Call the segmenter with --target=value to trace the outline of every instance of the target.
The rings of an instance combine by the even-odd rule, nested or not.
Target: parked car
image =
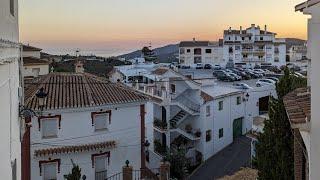
[[[298,72],[296,72],[293,74],[297,77],[305,78],[305,76]]]
[[[208,64],[205,64],[204,67],[204,69],[212,69],[212,65]]]
[[[225,73],[221,74],[220,73],[217,77],[218,80],[223,81],[227,81],[231,82],[235,81],[235,78]]]
[[[214,65],[213,69],[216,70],[221,70],[223,68],[219,65]]]
[[[253,88],[248,85],[244,83],[236,83],[232,85],[234,86],[234,87],[238,89],[251,89]]]
[[[262,74],[260,75],[265,76],[265,71],[264,71],[261,69],[254,69],[253,72],[255,73]]]
[[[222,74],[226,74],[227,73],[223,70],[214,70],[213,72],[213,76],[217,76]]]
[[[190,69],[190,66],[186,65],[182,65],[181,68],[182,69]]]
[[[275,77],[268,77],[265,79],[270,79],[276,82],[279,82],[279,79]]]
[[[242,77],[232,72],[227,74],[233,77],[234,77],[235,81],[241,81],[242,79]]]
[[[196,69],[203,69],[203,65],[201,63],[197,63],[196,65]]]
[[[256,82],[256,86],[259,87],[267,85],[275,85],[276,83],[276,82],[270,79],[261,79]]]
[[[249,70],[245,70],[245,73],[247,74],[252,78],[256,78],[254,79],[259,78],[260,78],[260,75],[253,72]]]

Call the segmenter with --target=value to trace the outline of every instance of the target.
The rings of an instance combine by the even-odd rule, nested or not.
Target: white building
[[[196,41],[195,39],[192,41],[184,41],[180,42],[179,47],[179,62],[181,65],[190,66],[194,66],[199,63],[204,65],[205,64],[218,65],[225,66],[227,62],[223,60],[223,47],[216,42],[204,41]]]
[[[145,96],[132,89],[120,84],[111,83],[93,75],[82,73],[50,73],[50,74],[37,78],[30,84],[26,88],[26,105],[40,113],[42,115],[31,119],[32,124],[30,136],[31,176],[31,180],[54,179],[64,179],[63,175],[70,173],[72,168],[71,158],[75,164],[80,166],[82,175],[91,180],[101,180],[122,171],[122,166],[125,165],[125,161],[129,160],[131,166],[136,170],[145,167],[145,157],[144,153],[145,131],[144,125],[145,117],[145,104],[148,100]],[[37,102],[36,94],[39,88],[44,88],[44,92],[48,92],[45,105],[42,112]]]
[[[275,37],[277,33],[269,32],[266,25],[263,31],[260,27],[253,24],[248,29],[243,30],[241,26],[239,30],[234,30],[230,28],[224,31],[223,48],[223,59],[231,64],[238,66],[254,67],[256,65],[270,65],[281,66],[286,64],[286,48],[285,39],[279,39]]]
[[[307,46],[305,45],[293,45],[293,46],[289,48],[288,53],[290,60],[290,62],[294,62],[298,61],[305,60],[308,58],[306,57],[307,51]]]
[[[18,0],[8,0],[4,1],[0,1],[0,68],[0,104],[1,122],[0,139],[1,143],[0,148],[0,160],[1,158],[0,169],[1,179],[21,179],[21,137],[22,133],[20,129],[23,123],[19,117],[19,105],[22,96],[20,70],[21,63],[20,56],[20,50],[18,26]]]
[[[153,82],[136,84],[136,88],[152,97],[153,101],[153,124],[147,125],[147,137],[154,140],[150,148],[150,159],[146,166],[151,168],[156,166],[161,159],[167,148],[174,152],[178,148],[182,148],[186,150],[186,155],[194,165],[206,160],[213,155],[228,145],[233,142],[233,138],[244,134],[250,130],[252,126],[252,121],[246,111],[246,100],[243,92],[236,89],[196,82],[168,68],[161,67],[151,72],[157,81]]]
[[[41,51],[42,49],[27,45],[23,45],[22,51],[23,61],[23,68],[22,73],[24,77],[37,77],[43,75],[45,75],[49,73],[49,61],[44,59],[41,59]]]

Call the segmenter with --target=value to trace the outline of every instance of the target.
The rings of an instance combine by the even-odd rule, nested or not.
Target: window
[[[10,0],[10,12],[13,17],[15,12],[14,11],[14,5],[15,7],[14,2],[16,0]]]
[[[202,59],[201,61],[201,57],[194,57],[194,62],[195,64],[200,63],[201,63]]]
[[[190,53],[192,51],[189,49],[187,49],[187,53]]]
[[[106,179],[107,177],[107,166],[108,160],[106,155],[101,155],[103,156],[96,156],[94,160],[95,162],[95,179]]]
[[[42,164],[43,172],[43,179],[46,180],[56,180],[57,178],[57,166],[55,162],[53,163],[48,163]]]
[[[108,129],[107,128],[107,126],[108,122],[107,124],[109,117],[109,113],[102,113],[100,114],[95,114],[94,119],[94,123],[95,131],[104,130]]]
[[[170,84],[170,87],[171,93],[176,93],[176,88],[175,84]]]
[[[49,118],[51,119],[45,119],[41,120],[42,126],[42,138],[53,138],[57,137],[58,123],[58,119],[54,118]]]
[[[223,110],[223,101],[219,101],[218,105],[219,103],[219,111]]]
[[[206,107],[206,116],[210,116],[210,105],[209,105],[207,106]]]
[[[185,53],[185,49],[184,48],[180,48],[180,54],[184,54]]]
[[[249,40],[251,40],[251,37],[249,37]]]
[[[206,142],[211,141],[211,130],[207,130],[206,133]]]
[[[263,37],[260,37],[260,40],[263,41]]]
[[[239,97],[241,96],[237,97],[237,105],[240,105],[241,103],[241,97]]]
[[[243,42],[245,39],[243,36],[242,38]]]
[[[17,180],[17,161],[15,158],[13,163],[12,164],[12,168],[11,166],[12,170],[12,180]]]
[[[212,53],[212,49],[206,49],[206,51],[205,49],[206,53],[211,54]]]
[[[229,47],[229,53],[233,53],[233,48],[231,47]]]
[[[194,54],[197,55],[201,55],[202,53],[201,52],[201,48],[195,48],[194,50]]]
[[[219,138],[222,138],[223,136],[223,128],[219,129]]]

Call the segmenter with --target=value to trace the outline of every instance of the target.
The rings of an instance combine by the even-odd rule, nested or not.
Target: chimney
[[[255,24],[251,24],[251,28],[254,28],[255,26]]]
[[[83,62],[78,60],[77,60],[75,64],[75,72],[78,73],[84,73],[84,71]]]
[[[267,25],[264,26],[264,30],[265,32],[263,33],[267,34]]]
[[[193,42],[196,42],[196,38],[193,38]]]
[[[242,34],[242,26],[240,26],[240,34]]]
[[[232,30],[231,32],[231,27],[229,27],[229,31],[231,34]]]

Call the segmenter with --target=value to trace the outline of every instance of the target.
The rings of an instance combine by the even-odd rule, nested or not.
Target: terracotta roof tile
[[[138,92],[129,87],[122,85],[118,83],[113,83],[93,75],[86,73],[49,73],[49,74],[35,79],[27,84],[25,90],[25,102],[26,106],[32,109],[38,109],[38,103],[37,99],[35,95],[42,86],[47,94],[48,93],[44,110],[56,109],[75,108],[81,108],[85,107],[106,105],[121,104],[135,102],[139,102],[148,100],[148,98],[141,93]]]
[[[291,123],[296,124],[307,123],[305,122],[310,121],[311,109],[311,96],[310,89],[309,87],[307,88],[299,88],[287,94],[283,99],[289,119],[290,119]]]
[[[201,90],[201,94],[200,95],[204,101],[204,103],[208,102],[213,100],[214,98],[208,94],[202,91]]]
[[[58,154],[65,154],[72,153],[81,152],[104,149],[107,148],[112,148],[116,146],[116,142],[114,141],[105,141],[107,142],[102,142],[98,143],[88,144],[76,145],[66,146],[51,148],[35,150],[34,153],[35,156],[38,157],[51,155]]]
[[[41,51],[42,49],[35,47],[27,45],[23,45],[23,51]]]
[[[152,71],[152,74],[161,75],[165,74],[168,70],[167,68],[157,68],[156,70]]]

